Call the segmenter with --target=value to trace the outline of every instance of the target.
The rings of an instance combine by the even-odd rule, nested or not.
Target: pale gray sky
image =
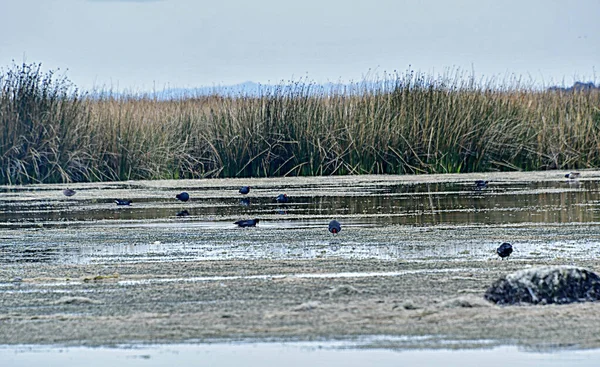
[[[121,89],[148,90],[153,88],[227,85],[247,81],[266,83],[306,77],[317,82],[359,80],[372,69],[371,74],[407,69],[410,64],[414,70],[437,73],[457,66],[468,71],[473,67],[478,76],[517,74],[540,81],[572,84],[574,78],[590,80],[598,77],[600,62],[600,1],[508,0],[413,0],[305,0],[301,1],[259,0],[0,0],[3,34],[0,38],[0,67],[9,67],[12,61],[42,62],[44,68],[68,69],[67,76],[82,88],[109,87]]]

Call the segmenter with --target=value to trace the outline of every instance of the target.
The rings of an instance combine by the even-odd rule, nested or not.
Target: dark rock
[[[249,193],[250,191],[250,186],[244,186],[240,188],[239,191],[240,194],[245,195]]]
[[[564,304],[576,302],[595,301],[600,299],[600,277],[590,270],[569,266],[550,266],[527,269],[512,273],[495,281],[486,292],[484,297],[489,301],[503,305],[509,305],[522,303],[543,304]]]
[[[63,194],[68,197],[70,197],[76,194],[76,191],[68,188],[67,187],[64,191],[63,189]]]

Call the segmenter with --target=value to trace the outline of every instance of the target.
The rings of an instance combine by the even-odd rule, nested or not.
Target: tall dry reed
[[[172,178],[355,174],[391,174],[587,168],[600,164],[600,94],[597,89],[569,92],[521,87],[517,80],[498,85],[492,82],[477,83],[459,74],[436,77],[409,72],[372,83],[365,83],[331,93],[312,83],[298,82],[275,89],[265,89],[260,96],[199,96],[168,101],[111,94],[100,97],[81,96],[65,78],[56,78],[53,72],[42,74],[38,65],[21,65],[1,75],[0,118],[2,125],[0,135],[1,183],[89,181]]]

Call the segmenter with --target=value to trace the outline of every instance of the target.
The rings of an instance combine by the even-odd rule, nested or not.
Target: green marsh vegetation
[[[437,77],[411,72],[386,77],[382,80],[359,84],[330,93],[309,82],[299,82],[273,89],[267,89],[260,95],[218,96],[195,96],[170,100],[107,93],[95,95],[80,92],[69,80],[52,71],[43,72],[39,64],[22,64],[3,69],[0,75],[0,184],[13,184],[175,178],[371,174],[445,173],[509,170],[577,169],[600,166],[600,93],[598,89],[565,91],[523,87],[517,79],[501,83],[490,81],[476,82],[458,72]]]

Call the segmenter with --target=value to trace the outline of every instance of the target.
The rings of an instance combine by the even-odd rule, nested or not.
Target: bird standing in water
[[[335,235],[341,231],[341,227],[340,223],[336,220],[332,220],[329,224],[328,231]]]
[[[121,206],[127,206],[131,205],[132,201],[133,200],[128,200],[116,199],[115,201],[116,205]]]
[[[239,191],[240,194],[245,195],[249,193],[250,191],[250,186],[244,186],[240,188]]]
[[[507,258],[508,258],[513,251],[513,248],[511,244],[509,243],[503,243],[498,247],[496,251],[497,253],[502,259]]]
[[[259,221],[259,219],[251,219],[247,220],[242,220],[234,222],[234,224],[238,225],[238,226],[243,228],[248,227],[255,227],[256,225]]]
[[[67,188],[63,190],[63,194],[68,197],[70,197],[76,194],[76,191],[68,188]]]
[[[277,196],[275,200],[278,203],[288,203],[289,201],[289,196],[288,198],[287,194],[281,194]]]
[[[572,172],[565,174],[565,178],[566,178],[573,180],[578,178],[582,175],[578,172]]]
[[[476,180],[475,182],[475,186],[477,190],[480,190],[486,188],[488,186],[488,182],[490,181],[484,180]]]
[[[187,202],[189,199],[190,198],[188,193],[186,192],[182,192],[176,195],[176,199],[177,199],[183,202]]]

